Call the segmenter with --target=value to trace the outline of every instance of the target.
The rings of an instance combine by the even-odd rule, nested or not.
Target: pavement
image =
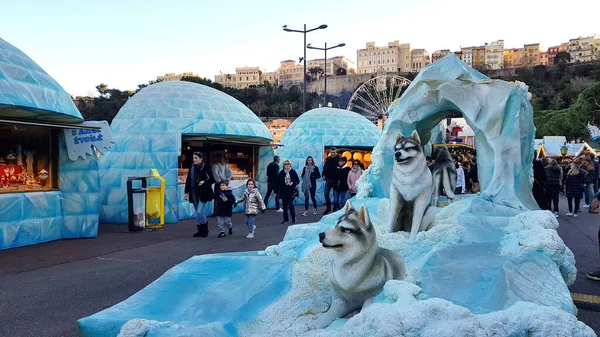
[[[161,230],[129,233],[126,225],[100,224],[98,238],[88,239],[60,240],[36,245],[0,251],[0,337],[41,336],[49,337],[78,336],[77,320],[119,303],[140,290],[159,277],[170,268],[195,255],[239,251],[257,251],[278,243],[283,239],[287,226],[280,224],[282,214],[269,210],[257,218],[256,238],[246,239],[247,230],[243,222],[243,214],[233,214],[234,234],[225,238],[217,238],[218,231],[214,218],[209,218],[210,233],[208,238],[192,238],[195,229],[194,220],[185,220],[175,224],[168,224]],[[600,222],[600,215],[590,214],[585,208],[578,218],[565,217],[566,199],[561,198],[560,225],[558,232],[568,246],[575,254],[578,271],[577,280],[570,288],[572,293],[584,295],[600,295],[600,282],[590,280],[585,277],[585,271],[600,269],[600,258],[598,248],[598,226]],[[596,309],[582,301],[577,317],[600,334],[600,312],[582,309]],[[322,215],[298,216],[298,223],[317,222]],[[302,211],[302,207],[295,208]]]

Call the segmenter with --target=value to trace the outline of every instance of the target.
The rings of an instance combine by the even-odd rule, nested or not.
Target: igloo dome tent
[[[209,165],[218,152],[226,155],[234,172],[234,194],[239,194],[246,177],[266,182],[266,166],[273,157],[272,138],[266,127],[254,113],[234,98],[213,88],[195,83],[182,81],[167,81],[148,86],[127,101],[118,113],[111,125],[117,148],[101,161],[101,221],[112,223],[128,223],[126,183],[128,177],[146,176],[151,168],[156,168],[166,181],[165,204],[165,222],[170,223],[193,216],[192,205],[183,199],[184,184],[194,151],[206,152]],[[210,208],[206,210],[210,215]]]
[[[306,112],[294,121],[286,131],[281,141],[282,147],[278,149],[277,154],[282,160],[291,160],[294,169],[301,175],[307,157],[312,156],[318,168],[322,172],[325,156],[331,146],[337,147],[342,153],[347,152],[370,153],[372,149],[377,143],[381,135],[381,130],[363,116],[351,111],[333,108],[317,108]],[[316,196],[318,205],[324,204],[323,185],[322,179],[318,180]],[[296,199],[296,204],[304,204],[304,195],[300,192],[300,197]],[[269,199],[269,203],[274,205],[274,201]]]
[[[75,106],[70,96],[58,83],[30,58],[20,50],[4,40],[0,38],[0,118],[10,118],[67,123],[79,123],[84,121],[83,117]]]
[[[110,132],[105,121],[106,130],[101,131],[85,129],[91,124],[98,125],[102,122],[86,123],[67,92],[35,62],[19,49],[0,38],[0,250],[66,238],[96,237],[98,228],[99,180],[96,156],[92,156],[92,142],[89,138],[84,141],[82,158],[71,150],[76,136],[67,138],[67,134]]]

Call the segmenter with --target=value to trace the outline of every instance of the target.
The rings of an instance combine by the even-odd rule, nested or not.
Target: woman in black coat
[[[278,197],[282,198],[283,208],[283,219],[282,224],[286,224],[289,222],[288,209],[291,217],[292,223],[296,223],[296,218],[295,209],[293,203],[294,198],[297,197],[296,189],[300,181],[296,171],[292,169],[292,165],[289,160],[285,160],[283,164],[283,169],[279,173],[277,186],[278,188]]]
[[[568,204],[569,211],[565,216],[571,216],[577,217],[579,212],[581,197],[582,199],[585,188],[585,178],[588,173],[584,170],[579,167],[576,163],[572,163],[567,175],[566,182],[566,193]],[[573,199],[575,202],[575,208],[573,213]]]
[[[547,177],[545,172],[544,167],[541,161],[534,159],[533,161],[533,165],[534,181],[532,191],[534,198],[541,210],[548,210],[548,205],[546,193],[546,187]]]
[[[204,152],[194,152],[193,157],[193,164],[191,167],[186,180],[184,195],[184,199],[187,200],[194,205],[194,209],[196,213],[197,225],[198,232],[193,235],[195,237],[207,237],[209,232],[208,225],[204,211],[206,203],[212,201],[214,197],[214,194],[211,186],[214,182],[211,168],[206,164]]]
[[[313,157],[308,156],[306,160],[305,165],[302,172],[302,191],[304,195],[305,201],[305,210],[303,216],[308,216],[309,198],[312,199],[314,210],[313,214],[317,214],[316,192],[317,182],[316,180],[320,178],[321,175],[317,166],[315,166]]]

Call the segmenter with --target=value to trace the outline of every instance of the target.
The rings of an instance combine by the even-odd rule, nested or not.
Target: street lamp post
[[[306,24],[304,24],[304,29],[302,30],[294,30],[287,28],[287,24],[283,26],[283,30],[287,32],[294,32],[303,33],[304,37],[304,55],[303,60],[304,64],[303,83],[303,95],[302,112],[303,114],[306,110],[306,33],[316,30],[320,29],[324,29],[328,26],[324,24],[318,27],[307,30],[306,28]]]
[[[562,156],[562,160],[564,163],[564,159],[566,155],[568,152],[568,148],[566,146],[566,142],[560,149],[560,151]]]
[[[328,49],[327,44],[326,42],[324,48],[314,47],[312,47],[309,43],[306,47],[310,49],[323,50],[325,54],[324,57],[325,57],[324,64],[324,106],[327,107],[327,50],[333,49],[338,47],[342,47],[345,46],[345,43],[341,43],[335,46],[329,47]]]

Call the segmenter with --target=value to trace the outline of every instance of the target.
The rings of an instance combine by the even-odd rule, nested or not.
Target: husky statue
[[[454,200],[455,196],[454,192],[457,184],[457,174],[455,165],[447,148],[444,146],[442,147],[434,147],[432,154],[432,158],[434,161],[434,168],[432,173],[433,177],[433,196],[431,200],[431,206],[437,206],[443,187],[450,203]]]
[[[410,238],[414,238],[418,232],[426,229],[431,223],[423,220],[431,200],[432,188],[433,181],[431,172],[427,165],[418,132],[414,131],[409,138],[404,137],[400,132],[397,136],[394,149],[395,155],[395,161],[393,167],[393,175],[390,187],[390,205],[389,228],[389,232],[405,231],[410,233]]]
[[[336,319],[344,316],[358,309],[364,308],[373,302],[373,298],[381,292],[385,283],[392,279],[402,280],[405,276],[405,265],[398,253],[378,247],[375,229],[371,223],[367,209],[363,206],[357,212],[349,200],[345,206],[345,212],[338,220],[336,225],[331,231],[319,233],[319,239],[323,247],[334,250],[335,256],[331,264],[329,275],[332,292],[332,301],[329,310],[318,318],[315,323],[315,328],[324,328]]]

